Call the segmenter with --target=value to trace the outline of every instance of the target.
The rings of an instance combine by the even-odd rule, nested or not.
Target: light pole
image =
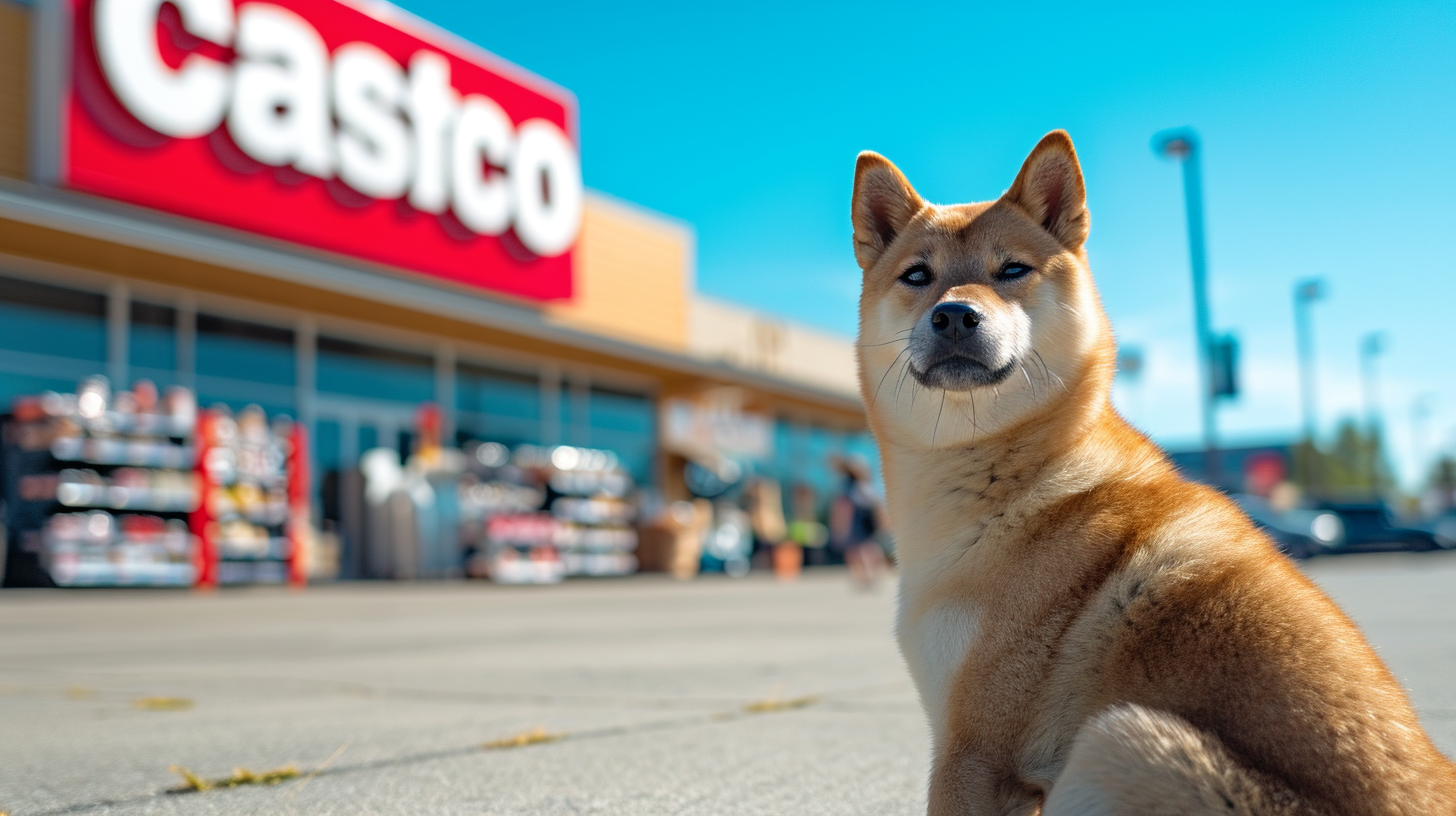
[[[1306,463],[1305,472],[1311,489],[1316,492],[1323,486],[1315,443],[1318,422],[1316,378],[1310,308],[1313,303],[1324,296],[1323,280],[1309,279],[1296,284],[1294,291],[1294,305],[1298,360],[1301,385],[1301,403],[1303,419]]]
[[[1207,291],[1207,279],[1199,147],[1197,135],[1190,127],[1158,132],[1154,135],[1152,144],[1155,155],[1179,161],[1182,167],[1193,287],[1198,354],[1201,377],[1201,407],[1207,478],[1214,486],[1222,483],[1221,463],[1217,445],[1213,359],[1213,341]]]
[[[1380,332],[1370,332],[1362,338],[1360,349],[1362,387],[1370,441],[1369,465],[1372,491],[1379,491],[1379,446],[1381,431],[1381,424],[1376,359],[1384,350],[1384,335]]]

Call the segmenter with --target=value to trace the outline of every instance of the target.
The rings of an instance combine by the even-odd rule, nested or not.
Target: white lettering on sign
[[[208,134],[220,124],[226,111],[230,75],[227,66],[198,54],[189,55],[178,69],[170,69],[157,53],[155,30],[160,10],[166,0],[99,0],[95,7],[95,36],[99,57],[114,90],[122,104],[145,125],[161,133],[181,139]],[[192,35],[221,46],[231,45],[234,33],[233,7],[229,0],[172,0],[180,13],[182,27]]]
[[[576,238],[583,203],[582,182],[575,150],[560,129],[545,120],[534,119],[524,122],[518,130],[518,139],[509,174],[514,195],[516,232],[524,244],[543,254],[554,255],[566,250]]]
[[[95,0],[94,32],[101,68],[121,104],[147,127],[173,138],[199,138],[223,126],[242,152],[264,165],[292,168],[319,179],[337,178],[363,195],[382,200],[404,198],[419,211],[442,215],[448,208],[471,232],[497,237],[513,227],[522,244],[539,256],[552,257],[570,249],[580,229],[583,201],[579,156],[567,135],[553,122],[533,118],[516,126],[499,104],[482,95],[461,96],[451,85],[449,60],[424,48],[412,54],[407,70],[379,48],[364,42],[346,43],[331,54],[314,27],[296,13],[272,4],[249,1],[235,11],[230,0]],[[173,69],[158,50],[156,31],[161,7],[168,2],[178,9],[182,27],[192,35],[237,53],[232,66],[194,52]]]
[[[400,115],[407,91],[405,73],[394,60],[374,46],[364,43],[350,43],[337,50],[334,61],[333,88],[340,129],[338,140],[340,178],[355,189],[375,198],[392,199],[402,197],[408,188],[413,170],[409,134]]]
[[[236,49],[240,60],[234,68],[234,85],[227,120],[228,132],[243,152],[263,164],[294,167],[307,174],[326,179],[334,174],[333,136],[326,84],[329,68],[327,47],[314,29],[298,15],[277,6],[249,3],[240,8]]]
[[[458,218],[472,230],[488,234],[500,233],[511,218],[510,191],[501,172],[491,172],[487,167],[502,168],[509,166],[513,145],[512,128],[509,116],[495,102],[483,96],[471,95],[464,100],[455,125],[452,158],[452,206]]]
[[[449,64],[440,54],[422,50],[412,55],[409,67],[408,115],[414,127],[415,170],[409,196],[409,204],[422,211],[438,214],[446,211],[449,194],[449,140],[459,96],[450,85]]]

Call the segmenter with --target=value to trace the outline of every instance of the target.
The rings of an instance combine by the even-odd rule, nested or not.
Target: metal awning
[[[0,218],[227,268],[300,285],[376,301],[662,369],[816,404],[833,410],[858,412],[862,409],[856,397],[684,355],[582,331],[548,321],[540,311],[446,283],[420,280],[417,275],[309,250],[230,229],[27,182],[0,178]]]

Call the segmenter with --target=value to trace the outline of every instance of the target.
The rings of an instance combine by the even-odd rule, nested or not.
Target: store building
[[[687,495],[681,471],[686,458],[710,454],[715,432],[750,426],[754,440],[735,454],[766,475],[828,489],[830,454],[872,451],[855,389],[851,342],[699,298],[693,288],[694,243],[691,227],[581,187],[574,100],[570,93],[390,6],[374,1],[90,0],[0,0],[0,405],[43,390],[72,391],[80,378],[102,373],[119,385],[142,379],[194,388],[200,404],[254,405],[296,417],[309,433],[318,521],[351,537],[338,495],[366,449],[383,446],[409,451],[420,404],[438,404],[445,440],[601,447],[615,452],[636,480],[672,500]]]

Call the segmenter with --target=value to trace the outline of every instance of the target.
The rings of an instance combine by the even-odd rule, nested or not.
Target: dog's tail
[[[1078,732],[1064,769],[1055,781],[1043,807],[1042,816],[1119,816],[1126,813],[1144,816],[1290,816],[1304,811],[1291,793],[1252,774],[1237,763],[1214,735],[1203,732],[1178,716],[1129,704],[1112,707],[1090,720]]]

